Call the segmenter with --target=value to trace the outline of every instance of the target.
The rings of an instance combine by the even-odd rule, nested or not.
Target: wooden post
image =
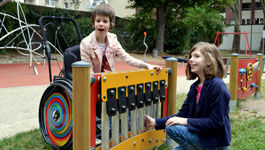
[[[261,92],[262,84],[261,86],[262,81],[262,77],[263,69],[262,71],[263,59],[263,54],[259,53],[258,53],[256,57],[257,57],[258,60],[259,58],[259,63],[258,67],[259,65],[257,72],[258,76],[257,74],[257,89],[254,95],[255,100],[256,99],[260,99],[262,95]]]
[[[238,74],[238,57],[239,55],[235,53],[231,54],[230,76],[229,87],[229,88],[231,96],[229,106],[231,111],[232,110],[236,109],[237,94]]]
[[[168,85],[168,109],[167,116],[176,114],[176,101],[177,79],[177,66],[178,60],[175,58],[171,57],[166,59],[166,67],[171,69],[169,70]]]
[[[73,150],[89,150],[90,148],[90,64],[87,64],[89,63],[83,61],[79,61],[72,64],[73,70]]]
[[[166,67],[169,68],[168,86],[168,97],[167,112],[167,116],[173,115],[176,114],[176,101],[177,83],[177,68],[178,60],[176,58],[172,57],[166,59]],[[176,143],[170,138],[167,135],[166,138],[166,144],[170,150],[176,147]]]

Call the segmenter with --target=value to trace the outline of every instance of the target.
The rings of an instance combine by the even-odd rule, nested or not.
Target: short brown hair
[[[115,23],[115,13],[113,8],[107,4],[103,3],[99,4],[101,5],[96,6],[92,13],[92,23],[94,26],[96,15],[101,15],[109,17],[110,23],[110,30],[114,29]]]
[[[210,62],[210,64],[206,65],[204,72],[205,79],[209,79],[214,77],[218,77],[222,79],[224,75],[225,70],[224,68],[224,64],[222,59],[221,54],[217,47],[213,44],[208,43],[204,42],[198,42],[192,47],[189,53],[189,60],[191,57],[191,53],[196,50],[199,49],[200,51],[204,56],[207,62]],[[188,61],[185,72],[188,80],[192,80],[197,78],[195,77],[199,76],[195,73],[191,72],[190,61]]]

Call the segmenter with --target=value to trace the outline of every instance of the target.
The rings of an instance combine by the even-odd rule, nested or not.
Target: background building
[[[248,34],[248,38],[251,50],[255,51],[259,51],[260,45],[262,35],[264,18],[263,13],[262,7],[259,0],[241,0],[241,16],[240,23],[241,21],[240,31],[242,32],[246,31]],[[226,22],[225,22],[228,26],[225,30],[225,32],[234,32],[234,25],[235,23],[232,11],[228,6],[224,15],[225,19],[226,17]],[[219,49],[223,49],[232,50],[233,36],[234,35],[230,34],[229,35],[225,35],[223,38],[223,44],[220,45]],[[240,48],[241,50],[245,50],[245,40],[244,35],[241,35]]]
[[[108,4],[112,7],[114,8],[116,16],[121,17],[128,17],[136,13],[134,9],[125,8],[128,6],[128,1],[126,0],[23,0],[20,2],[27,4],[42,6],[52,7],[68,9],[83,11],[92,11],[94,7],[98,5],[103,2]],[[76,5],[75,4],[76,1],[79,1],[79,5],[78,6]]]

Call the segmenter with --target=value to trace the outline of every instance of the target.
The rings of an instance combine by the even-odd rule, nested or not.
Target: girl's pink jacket
[[[97,44],[95,32],[94,30],[91,34],[82,40],[80,46],[80,50],[81,60],[87,62],[91,64],[91,68],[90,73],[97,73],[101,72],[102,60],[103,54],[98,44]],[[122,60],[131,65],[135,66],[139,68],[143,67],[143,69],[147,65],[146,63],[131,56],[124,50],[117,39],[117,37],[115,34],[107,32],[106,49],[106,57],[110,66],[111,70],[111,71],[115,71],[115,57],[116,55],[122,59]]]

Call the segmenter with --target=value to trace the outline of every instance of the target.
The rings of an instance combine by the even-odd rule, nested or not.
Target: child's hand
[[[154,127],[156,125],[155,121],[156,120],[148,115],[145,115],[144,123],[145,125],[143,126],[148,127]]]
[[[147,66],[148,70],[152,70],[155,69],[159,72],[156,72],[159,74],[162,69],[163,68],[157,65],[149,65]]]
[[[187,118],[177,117],[171,117],[170,120],[169,118],[165,124],[167,126],[176,125],[174,124],[181,125],[187,125]]]

